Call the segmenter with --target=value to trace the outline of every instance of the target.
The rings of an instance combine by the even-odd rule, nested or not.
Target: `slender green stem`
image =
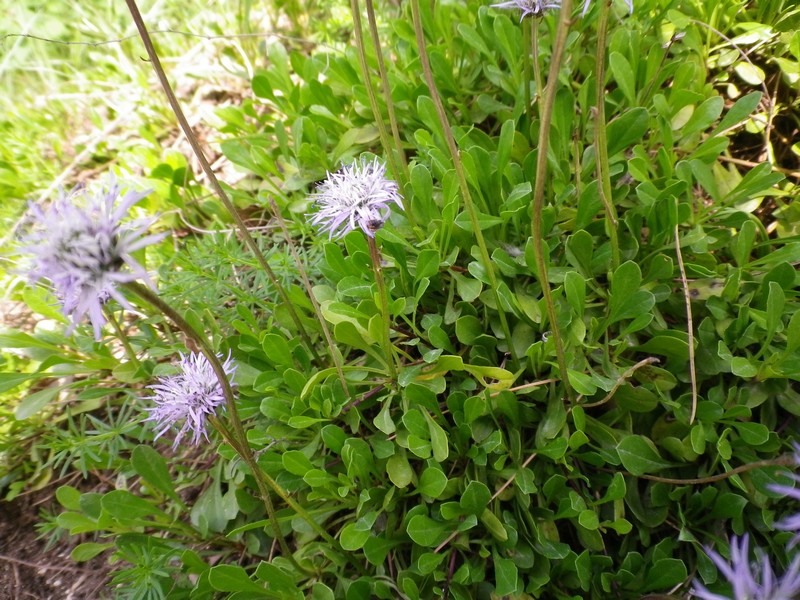
[[[528,128],[533,121],[531,95],[530,89],[531,83],[531,64],[533,61],[529,59],[533,55],[532,35],[535,19],[530,17],[530,27],[523,21],[522,27],[523,39],[523,49],[525,53],[523,57],[523,83],[524,113],[527,117]],[[539,93],[538,84],[537,85],[537,94]]]
[[[382,91],[387,108],[397,160],[402,168],[404,179],[402,183],[408,182],[410,178],[406,156],[403,148],[393,102],[391,95],[391,91],[379,36],[374,9],[374,5],[372,0],[365,0],[370,34],[372,40],[378,63],[378,68],[382,86]],[[409,213],[408,217],[411,224],[414,225],[413,218]]]
[[[323,332],[325,338],[345,395],[349,395],[348,387],[343,370],[343,363],[341,355],[335,344],[326,321],[322,314],[320,306],[315,297],[313,291],[313,287],[306,272],[305,267],[299,256],[295,245],[286,225],[286,223],[274,199],[270,198],[269,200],[273,213],[278,221],[299,272],[310,301],[311,301],[315,314]]]
[[[508,322],[498,290],[497,278],[478,220],[476,211],[465,175],[460,155],[437,87],[434,79],[427,52],[427,48],[422,25],[419,4],[419,0],[411,0],[412,15],[421,64],[426,83],[429,89],[444,136],[453,161],[454,168],[464,202],[477,243],[484,269],[488,277],[499,317],[501,326],[515,369],[519,368],[520,363],[515,350]]]
[[[688,356],[692,398],[691,408],[689,420],[689,425],[692,425],[696,416],[698,401],[698,388],[696,371],[694,343],[693,320],[690,291],[680,245],[679,230],[677,222],[674,227],[674,235],[676,252],[684,295],[687,320],[688,346]]]
[[[328,533],[312,516],[304,507],[297,502],[272,478],[260,468],[248,443],[246,433],[237,409],[233,392],[222,364],[210,344],[173,308],[149,289],[136,282],[122,284],[134,294],[157,309],[171,320],[190,339],[194,342],[210,363],[222,387],[229,419],[234,431],[229,430],[219,419],[214,419],[213,423],[225,440],[239,455],[251,471],[256,482],[269,519],[282,552],[295,567],[303,571],[309,571],[298,563],[289,549],[285,539],[280,531],[275,511],[270,496],[270,489],[277,495],[322,538],[336,550],[349,559],[359,572],[363,572],[363,567],[341,548],[339,542]]]
[[[599,5],[599,11],[597,35],[596,64],[595,139],[596,168],[598,179],[599,193],[606,211],[606,224],[611,246],[612,269],[616,270],[620,263],[620,251],[618,239],[618,217],[613,201],[608,153],[605,108],[605,75],[607,31],[610,9],[610,0],[600,0]]]
[[[571,399],[572,391],[569,381],[563,340],[557,320],[557,315],[548,277],[547,261],[546,256],[547,252],[542,230],[542,217],[547,170],[547,159],[549,144],[549,138],[556,93],[558,86],[558,79],[569,29],[572,9],[572,0],[563,0],[561,7],[549,72],[540,113],[541,118],[539,134],[532,216],[532,237],[539,277],[555,347],[560,375],[568,399]]]
[[[128,339],[128,337],[122,329],[116,317],[111,309],[106,305],[102,308],[108,320],[111,323],[114,330],[127,355],[130,362],[138,369],[141,365],[135,352]]]
[[[541,99],[543,92],[543,83],[540,60],[539,47],[539,30],[540,20],[533,17],[530,21],[531,39],[532,53],[531,51],[535,85],[536,89],[537,107],[541,110]]]
[[[208,341],[171,306],[148,288],[135,281],[123,285],[129,290],[170,319],[187,337],[193,341],[212,366],[224,393],[228,415],[234,430],[233,435],[219,419],[213,419],[212,424],[219,430],[223,437],[240,455],[253,472],[268,516],[273,526],[274,537],[279,543],[282,553],[298,569],[303,569],[296,561],[287,543],[280,530],[269,492],[264,481],[260,476],[264,474],[258,466],[247,442],[246,434],[238,414],[233,391],[222,364]]]
[[[382,346],[386,362],[392,382],[396,384],[397,378],[397,373],[395,364],[396,354],[391,339],[391,316],[389,312],[389,308],[388,297],[381,267],[381,259],[374,237],[367,236],[373,270],[378,289],[378,293],[380,300],[380,308],[382,320],[384,321]]]
[[[135,0],[125,0],[144,45],[151,63],[167,98],[168,102],[178,121],[212,188],[234,220],[245,243],[256,258],[260,266],[272,282],[305,343],[317,362],[321,360],[302,322],[284,288],[251,235],[244,221],[222,188],[186,118],[167,78]]]
[[[726,472],[719,474],[702,478],[680,479],[663,477],[644,474],[635,476],[644,479],[678,485],[698,485],[717,482],[751,470],[776,466],[785,466],[789,467],[794,466],[794,457],[789,455],[775,459],[760,461],[741,465]]]
[[[386,151],[387,157],[393,178],[398,181],[402,181],[397,163],[395,154],[392,150],[392,146],[378,103],[369,69],[363,34],[360,6],[358,0],[351,0],[351,9],[354,25],[354,33],[362,76],[375,122],[380,136],[381,144]]]

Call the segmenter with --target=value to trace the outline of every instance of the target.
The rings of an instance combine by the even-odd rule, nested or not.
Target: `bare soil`
[[[74,538],[47,547],[47,541],[39,536],[34,526],[40,520],[39,513],[45,503],[51,502],[52,490],[43,490],[35,494],[22,495],[10,502],[0,500],[0,600],[99,600],[112,597],[106,586],[111,568],[102,556],[85,563],[76,563],[70,557],[70,552],[81,541]]]

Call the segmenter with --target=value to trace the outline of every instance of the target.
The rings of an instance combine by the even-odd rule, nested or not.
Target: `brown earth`
[[[0,500],[0,600],[99,600],[112,597],[106,586],[111,568],[101,556],[84,563],[77,563],[70,558],[70,552],[79,542],[72,538],[67,541],[58,541],[48,547],[47,541],[35,530],[34,525],[41,520],[39,514],[43,507],[52,501],[52,490],[43,490],[34,494],[22,495],[10,502]]]

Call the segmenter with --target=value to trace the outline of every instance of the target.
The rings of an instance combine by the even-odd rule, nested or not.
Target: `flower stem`
[[[532,216],[532,238],[540,282],[552,333],[560,375],[567,398],[571,399],[572,391],[569,381],[563,340],[557,320],[557,316],[551,288],[549,284],[546,254],[547,252],[542,230],[542,217],[547,169],[547,157],[549,146],[549,138],[560,69],[562,64],[565,45],[569,30],[572,7],[572,0],[564,0],[561,6],[556,34],[546,86],[540,111],[541,120],[539,134]]]
[[[144,45],[151,63],[167,98],[168,102],[178,121],[212,188],[235,222],[245,243],[256,258],[260,266],[267,275],[276,289],[284,306],[288,312],[309,350],[317,363],[321,363],[321,359],[283,286],[268,263],[248,229],[246,224],[222,188],[186,118],[167,78],[135,0],[125,0]]]
[[[640,478],[665,483],[679,485],[698,485],[720,481],[741,473],[756,469],[775,466],[793,466],[794,460],[791,456],[787,456],[771,460],[765,460],[741,465],[726,472],[719,474],[702,478],[680,479],[662,477],[653,475],[641,474],[636,476]]]
[[[419,0],[411,0],[412,16],[423,74],[431,95],[436,111],[453,163],[460,189],[480,253],[483,266],[490,283],[505,340],[513,361],[514,368],[518,369],[520,364],[514,346],[508,322],[498,290],[497,277],[478,221],[477,212],[473,203],[460,155],[437,87],[435,82],[427,53],[427,48],[420,13]]]
[[[530,19],[531,23],[530,28],[523,22],[522,30],[523,36],[523,50],[525,54],[523,58],[523,83],[524,113],[527,117],[527,125],[529,128],[533,120],[531,96],[530,88],[531,82],[531,60],[528,59],[533,50],[532,39],[532,34],[534,19]],[[540,92],[537,84],[537,94]]]
[[[117,337],[122,345],[129,360],[135,367],[138,370],[141,365],[135,352],[128,339],[128,337],[122,329],[112,310],[107,305],[103,307],[103,311],[111,324],[117,335]]]
[[[202,336],[171,306],[146,287],[136,282],[130,282],[122,285],[134,294],[157,309],[174,322],[179,329],[196,344],[211,365],[222,387],[226,400],[226,406],[230,422],[233,428],[232,432],[218,419],[213,419],[213,423],[225,440],[240,456],[251,471],[256,482],[276,539],[284,556],[298,569],[308,573],[308,568],[302,567],[296,560],[279,528],[277,517],[270,496],[270,489],[285,501],[287,505],[309,524],[317,534],[339,551],[343,551],[337,541],[300,505],[273,479],[260,468],[248,443],[246,433],[238,413],[233,392],[222,364],[206,339]]]
[[[380,298],[380,307],[381,317],[384,322],[382,345],[391,381],[396,384],[397,378],[397,373],[395,364],[396,356],[391,339],[391,317],[389,312],[388,297],[381,267],[381,259],[374,237],[367,236],[373,270],[378,289],[378,294]]]
[[[269,200],[273,213],[278,221],[296,265],[313,308],[318,321],[322,329],[325,338],[345,395],[349,396],[348,386],[343,370],[342,357],[335,344],[326,321],[322,314],[320,306],[314,295],[312,286],[294,243],[290,235],[284,219],[277,204],[271,197]]]
[[[605,109],[605,63],[608,23],[610,11],[610,0],[600,0],[599,5],[599,13],[597,35],[596,67],[595,136],[595,150],[599,191],[606,213],[606,224],[611,246],[612,269],[616,270],[620,263],[620,252],[618,238],[618,217],[613,201],[613,195],[611,187],[607,140]]]
[[[354,33],[362,76],[375,122],[378,129],[381,144],[385,150],[393,178],[397,181],[401,181],[396,154],[392,149],[392,145],[378,104],[377,98],[370,74],[363,34],[360,6],[358,0],[350,0],[351,9],[354,27]],[[382,60],[382,54],[378,52],[379,60]]]
[[[404,179],[399,181],[404,185],[409,182],[410,178],[408,164],[400,136],[398,124],[391,95],[391,91],[376,22],[373,0],[365,0],[370,34],[376,54],[384,99],[387,108],[397,160],[402,168]],[[414,228],[413,217],[408,208],[408,220]]]
[[[539,49],[539,30],[540,20],[535,18],[530,19],[531,41],[531,51],[535,84],[536,88],[537,107],[541,110],[541,99],[543,91],[543,83],[541,69]]]

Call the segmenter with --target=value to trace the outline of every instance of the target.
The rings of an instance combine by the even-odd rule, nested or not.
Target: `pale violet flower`
[[[490,5],[495,8],[508,9],[518,9],[521,11],[520,22],[527,16],[539,16],[543,15],[545,11],[559,9],[561,6],[561,0],[509,0],[495,4]]]
[[[749,537],[745,534],[740,540],[733,536],[730,543],[730,562],[726,561],[721,555],[711,549],[706,549],[707,554],[715,564],[722,575],[730,582],[732,595],[722,595],[711,592],[695,579],[692,596],[704,600],[795,600],[800,594],[800,554],[795,557],[782,577],[776,577],[766,554],[760,549],[756,549],[757,559],[751,562],[748,553]]]
[[[150,386],[155,395],[144,398],[154,401],[155,406],[144,409],[150,413],[145,421],[156,422],[156,440],[168,431],[177,427],[177,434],[173,444],[173,449],[177,448],[184,436],[190,433],[192,443],[197,445],[202,437],[208,440],[206,425],[209,417],[216,415],[217,409],[226,402],[222,386],[208,359],[202,353],[191,353],[187,356],[181,354],[181,359],[179,364],[180,372],[174,375],[159,378],[159,383]],[[225,373],[229,379],[234,375],[235,367],[229,355],[222,364]]]
[[[779,530],[794,532],[795,534],[788,546],[792,547],[800,542],[800,512],[788,517],[787,517],[774,525]],[[793,486],[774,484],[767,486],[772,490],[794,500],[800,500],[800,490]],[[800,465],[800,444],[794,442],[794,447],[795,451],[794,456],[795,465]],[[795,482],[800,483],[800,475],[796,474],[789,475]]]
[[[106,321],[102,308],[111,297],[130,310],[130,305],[117,289],[120,284],[141,279],[152,285],[144,268],[133,258],[132,253],[162,239],[166,234],[144,235],[156,218],[122,222],[130,208],[151,192],[128,191],[118,203],[120,187],[113,177],[99,190],[76,189],[67,193],[62,190],[59,197],[45,208],[30,204],[32,231],[22,239],[23,250],[32,255],[33,259],[26,271],[32,283],[44,278],[49,281],[66,317],[73,321],[66,334],[71,333],[84,317],[88,317],[93,326],[95,338],[101,339],[101,329]]]
[[[359,227],[367,236],[374,237],[375,232],[382,227],[388,217],[390,205],[395,204],[402,208],[402,198],[399,192],[397,183],[386,177],[384,164],[376,159],[371,160],[361,159],[343,167],[335,173],[328,173],[327,177],[318,187],[312,198],[317,209],[309,221],[321,231],[329,233],[329,239],[341,237]]]
[[[589,9],[590,3],[591,5],[591,0],[585,0],[582,11],[581,16],[585,16]],[[634,9],[633,8],[633,0],[624,0],[629,9],[630,14],[632,14]],[[607,0],[600,0],[605,1]]]

